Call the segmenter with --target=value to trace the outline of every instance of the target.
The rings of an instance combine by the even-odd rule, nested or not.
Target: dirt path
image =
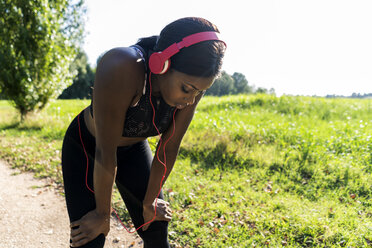
[[[19,173],[19,171],[11,168],[1,160],[0,163],[0,248],[22,248],[26,247],[31,248],[64,248],[68,247],[69,237],[69,222],[64,198],[55,192],[52,187],[46,187],[47,183],[45,180],[34,179],[32,173]],[[138,235],[130,234],[123,230],[118,221],[112,218],[110,232],[106,239],[105,248],[125,248],[129,247],[136,248],[142,247],[142,242]]]

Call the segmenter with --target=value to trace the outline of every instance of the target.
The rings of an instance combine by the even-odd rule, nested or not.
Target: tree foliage
[[[235,94],[246,93],[252,93],[252,89],[253,88],[249,87],[248,82],[244,74],[236,72],[233,73],[232,77],[234,80],[234,86]]]
[[[94,80],[95,74],[88,62],[87,56],[84,52],[80,52],[77,56],[72,65],[78,71],[77,76],[73,80],[73,84],[66,88],[58,98],[61,99],[86,99],[91,98],[92,88]]]
[[[233,75],[229,75],[226,71],[222,71],[221,76],[215,80],[215,81],[211,87],[207,90],[206,95],[211,95],[220,96],[224,95],[237,94],[252,93],[252,87],[249,86],[244,74],[236,72]]]
[[[326,98],[351,98],[368,99],[372,99],[372,93],[363,93],[365,94],[358,93],[354,93],[356,92],[352,93],[352,95],[348,96],[338,95],[334,95],[336,94],[330,95],[331,94],[326,95]]]
[[[233,91],[234,87],[234,80],[229,74],[224,71],[222,71],[221,76],[215,80],[215,81],[211,87],[206,91],[206,95],[214,95],[219,96],[223,95],[228,94]]]
[[[0,0],[0,91],[6,98],[10,99],[23,118],[30,111],[43,108],[51,98],[58,96],[71,82],[75,72],[69,68],[77,53],[77,49],[81,46],[83,35],[85,9],[83,5],[83,0],[55,0],[51,1],[43,0]]]

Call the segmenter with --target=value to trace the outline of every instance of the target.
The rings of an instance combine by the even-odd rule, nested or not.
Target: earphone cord
[[[146,225],[154,221],[156,217],[156,213],[157,201],[160,194],[163,182],[165,178],[167,168],[166,167],[166,154],[165,149],[168,142],[173,136],[175,132],[175,114],[177,110],[177,107],[173,113],[173,129],[172,134],[166,141],[163,146],[163,150],[164,162],[160,160],[159,155],[159,151],[161,147],[162,143],[162,140],[161,135],[155,123],[155,109],[152,102],[151,95],[152,91],[151,78],[151,71],[149,77],[150,91],[149,98],[153,111],[153,115],[152,122],[159,136],[159,145],[156,154],[156,156],[158,160],[164,167],[164,172],[160,183],[160,187],[159,191],[155,200],[155,212],[154,216],[151,220],[146,223],[143,224],[133,231],[132,232],[128,230],[121,220],[116,211],[112,206],[112,210],[114,211],[117,218],[128,233],[133,233],[145,225]],[[86,169],[85,182],[87,189],[93,193],[95,192],[89,187],[87,182],[88,176],[88,168],[89,162],[88,157],[82,138],[80,124],[80,113],[78,116],[78,123],[80,140],[85,154],[87,163],[86,164]]]

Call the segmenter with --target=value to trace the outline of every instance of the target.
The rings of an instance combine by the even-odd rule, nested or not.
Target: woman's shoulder
[[[140,72],[144,72],[144,68],[143,63],[140,63],[142,58],[135,49],[134,49],[130,47],[117,47],[109,50],[105,53],[99,61],[97,66],[97,70],[101,67],[108,69],[106,68],[108,67],[113,69],[120,68],[128,68],[128,69],[124,71]],[[135,71],[132,70],[134,69]]]
[[[145,78],[145,67],[142,61],[142,57],[136,52],[136,50],[129,47],[116,47],[106,52],[99,61],[97,66],[96,75],[96,82],[99,81],[103,82],[106,84],[110,82],[118,84],[122,86],[127,86],[131,88],[135,88],[137,92],[137,89],[142,89]]]

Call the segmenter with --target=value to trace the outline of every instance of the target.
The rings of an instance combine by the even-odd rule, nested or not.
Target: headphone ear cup
[[[164,69],[164,65],[165,65],[167,60],[164,59],[162,54],[161,52],[157,52],[152,54],[151,55],[149,59],[149,67],[152,73],[157,74],[161,74],[165,73]]]
[[[163,74],[167,72],[170,67],[170,60],[168,59],[164,59],[162,52],[152,53],[149,59],[149,67],[152,73],[157,74]]]

